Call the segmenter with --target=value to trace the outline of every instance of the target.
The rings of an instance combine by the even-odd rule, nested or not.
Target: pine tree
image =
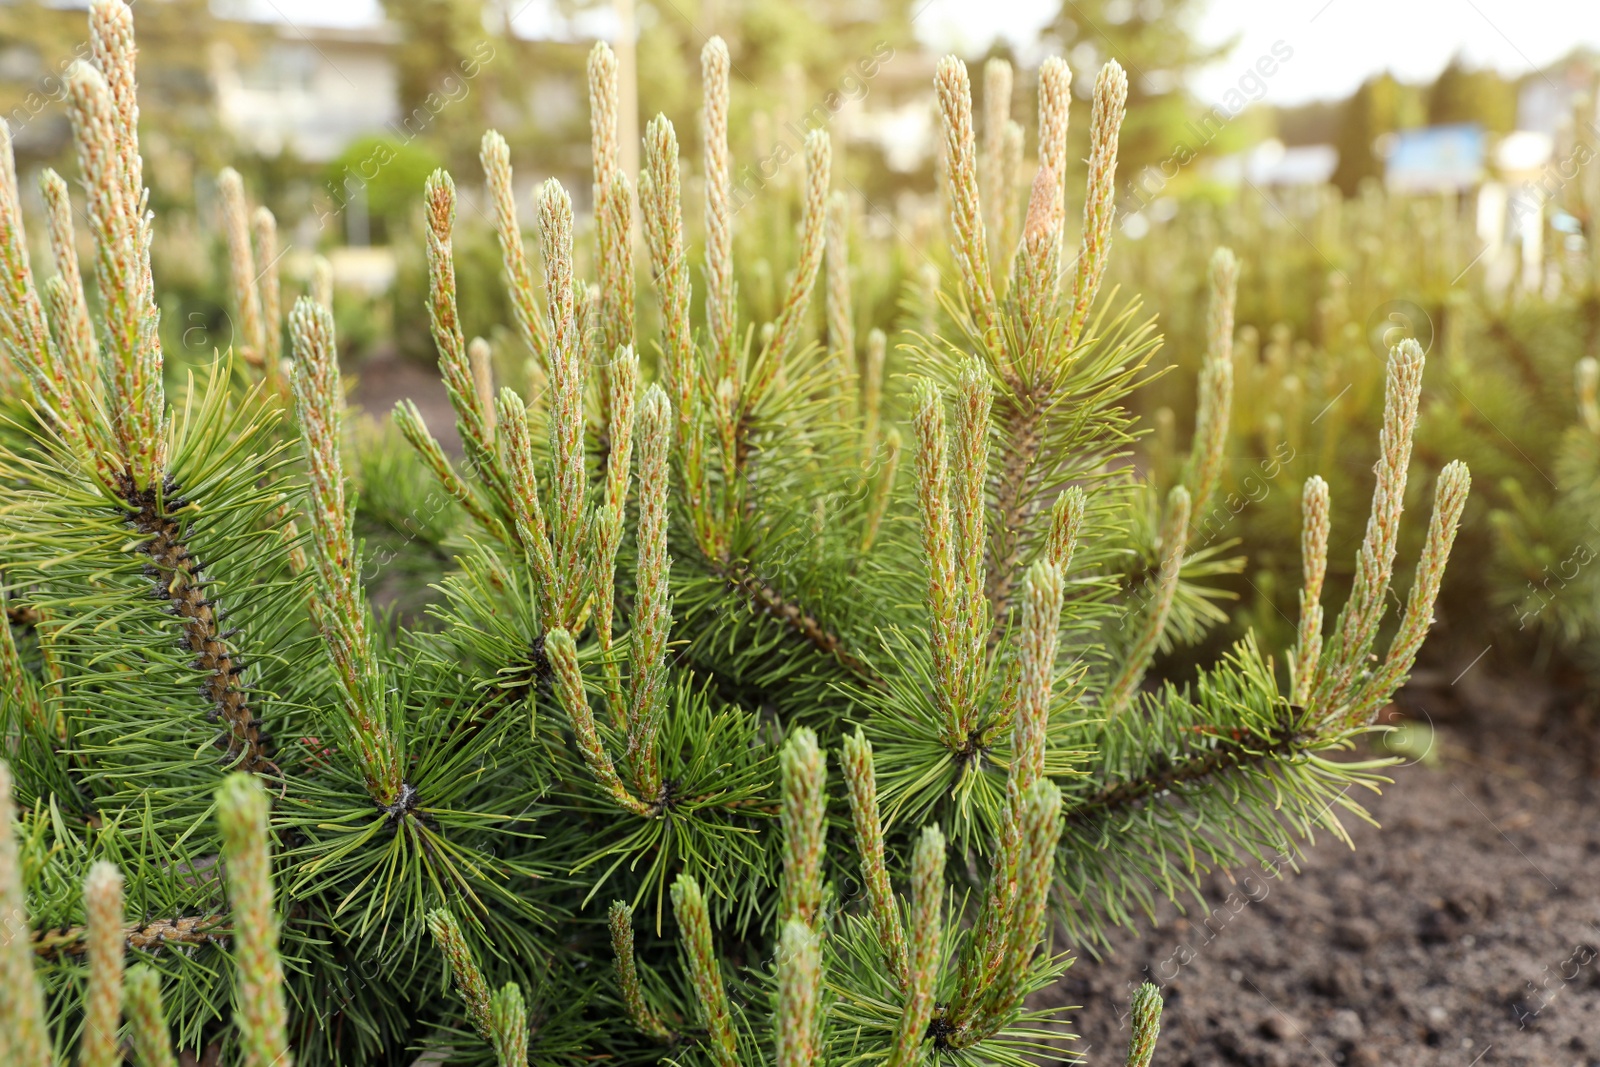
[[[37,1063],[89,1021],[103,1037],[121,929],[133,1047],[151,1064],[214,1046],[231,1062],[397,1060],[418,1048],[503,1065],[622,1058],[797,1067],[863,1057],[899,1066],[946,1054],[1003,1066],[1070,1049],[1061,1014],[1025,1006],[1070,963],[1051,931],[1088,947],[1165,896],[1199,895],[1202,874],[1254,858],[1290,864],[1301,840],[1362,813],[1349,791],[1378,785],[1383,761],[1341,759],[1412,667],[1468,490],[1463,466],[1444,469],[1413,588],[1386,653],[1375,650],[1393,568],[1423,357],[1409,341],[1390,354],[1378,477],[1353,593],[1326,634],[1321,619],[1329,502],[1318,481],[1306,487],[1304,617],[1284,671],[1248,637],[1185,686],[1147,680],[1159,650],[1206,630],[1206,592],[1185,569],[1193,516],[1214,492],[1231,401],[1232,256],[1215,257],[1204,413],[1181,484],[1145,486],[1121,460],[1138,429],[1126,406],[1158,341],[1137,307],[1103,297],[1126,78],[1114,62],[1097,76],[1081,246],[1064,248],[1068,70],[1056,59],[1041,70],[1039,166],[1009,261],[987,235],[967,70],[951,57],[937,71],[955,278],[930,333],[901,338],[909,389],[885,379],[882,338],[865,368],[818,343],[811,297],[825,258],[831,158],[825,132],[807,138],[795,264],[771,322],[741,322],[727,138],[729,62],[720,39],[704,50],[705,292],[693,294],[676,132],[665,115],[649,123],[638,187],[620,168],[605,46],[591,60],[598,285],[575,278],[572,202],[554,180],[538,192],[539,275],[517,226],[507,145],[490,132],[481,151],[529,378],[496,389],[488,345],[461,332],[453,263],[457,189],[442,171],[424,189],[432,332],[464,451],[453,460],[409,403],[393,419],[435,485],[418,490],[412,516],[448,513],[437,605],[420,625],[401,625],[371,610],[333,323],[324,288],[293,303],[284,352],[255,270],[273,237],[266,218],[233,242],[236,301],[262,313],[235,353],[183,368],[160,351],[134,98],[132,13],[122,0],[96,0],[89,11],[95,59],[72,73],[72,111],[99,298],[91,309],[72,250],[70,211],[51,216],[56,271],[40,296],[26,252],[13,170],[0,167],[0,322],[16,390],[3,436],[5,753],[21,815],[0,811],[6,1041]],[[641,221],[661,332],[637,337],[630,231]],[[1149,1063],[1160,1003],[1141,992],[1129,1063]]]

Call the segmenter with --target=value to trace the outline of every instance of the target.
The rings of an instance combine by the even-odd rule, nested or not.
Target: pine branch
[[[127,949],[144,952],[154,952],[170,946],[196,946],[225,943],[228,926],[223,916],[181,916],[176,918],[159,919],[126,927],[124,942]],[[73,957],[84,955],[89,949],[89,931],[85,925],[35,931],[31,936],[34,954],[42,958]]]
[[[182,648],[195,654],[194,666],[206,675],[201,687],[213,707],[211,717],[225,726],[215,745],[225,751],[229,765],[253,774],[282,775],[271,757],[270,742],[248,701],[242,677],[246,666],[227,645],[218,621],[222,605],[205,591],[209,582],[204,569],[184,538],[184,512],[194,507],[181,496],[181,487],[169,480],[157,489],[136,489],[130,477],[119,476],[116,488],[126,510],[126,523],[144,539],[138,549],[150,559],[146,568],[153,582],[152,594],[167,601],[173,614],[183,622]]]
[[[849,650],[842,638],[825,627],[821,621],[799,604],[788,599],[783,592],[764,579],[743,560],[707,560],[706,564],[712,573],[734,590],[746,597],[759,612],[779,620],[819,652],[833,659],[848,672],[864,683],[874,687],[883,685],[882,680],[866,662]]]

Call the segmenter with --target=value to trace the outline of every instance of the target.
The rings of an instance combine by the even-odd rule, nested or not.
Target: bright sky
[[[1543,66],[1583,43],[1600,49],[1600,4],[1593,0],[1211,0],[1197,25],[1201,39],[1220,43],[1237,34],[1240,40],[1228,59],[1200,75],[1193,87],[1203,100],[1220,98],[1259,56],[1280,40],[1293,49],[1293,57],[1271,78],[1267,100],[1278,105],[1345,96],[1370,74],[1386,69],[1409,81],[1431,79],[1459,50],[1475,65],[1491,65],[1513,75]],[[917,19],[918,34],[933,47],[981,51],[1000,31],[1026,56],[1038,27],[1050,18],[1059,0],[930,0]]]
[[[1228,58],[1199,76],[1193,88],[1204,99],[1217,99],[1279,40],[1294,52],[1270,80],[1266,100],[1279,104],[1345,96],[1368,75],[1387,68],[1406,80],[1430,79],[1460,50],[1475,64],[1490,64],[1508,73],[1520,73],[1548,63],[1581,43],[1600,48],[1600,4],[1593,0],[1211,0],[1198,25],[1202,39],[1219,42],[1239,34],[1239,42]],[[1024,57],[1032,58],[1036,33],[1058,8],[1059,0],[917,0],[915,32],[928,46],[971,53],[983,51],[998,35],[1011,40]],[[360,24],[377,18],[378,0],[241,0],[268,17],[312,24]],[[546,33],[559,22],[553,0],[511,0],[520,4],[517,25],[526,34]]]

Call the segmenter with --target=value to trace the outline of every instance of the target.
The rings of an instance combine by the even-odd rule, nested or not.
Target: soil
[[[1082,956],[1040,1003],[1085,1005],[1071,1017],[1081,1051],[1092,1064],[1122,1064],[1129,1035],[1125,1019],[1130,994],[1140,981],[1156,981],[1166,1001],[1155,1064],[1167,1067],[1314,1065],[1600,1067],[1600,786],[1588,722],[1594,708],[1533,678],[1495,677],[1478,664],[1452,685],[1451,671],[1413,682],[1390,713],[1422,726],[1410,732],[1427,758],[1392,772],[1394,784],[1364,803],[1383,829],[1347,820],[1355,849],[1321,835],[1295,872],[1270,880],[1258,869],[1211,877],[1209,908],[1163,909],[1156,925],[1118,935],[1104,961]]]
[[[350,395],[350,404],[377,419],[386,419],[398,401],[408,399],[413,401],[428,428],[448,454],[460,455],[461,446],[454,415],[445,387],[437,369],[404,359],[389,348],[374,351],[360,362],[354,371],[355,383]]]

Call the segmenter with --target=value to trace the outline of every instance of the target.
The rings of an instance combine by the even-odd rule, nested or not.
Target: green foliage
[[[358,208],[350,206],[353,199],[360,198],[371,226],[370,241],[381,245],[401,238],[407,223],[415,213],[416,191],[428,175],[439,166],[439,159],[427,145],[415,138],[402,140],[389,135],[371,135],[355,140],[327,165],[323,177],[324,184],[331,191],[341,218]]]
[[[576,270],[571,198],[554,179],[539,191],[537,281],[510,200],[509,156],[493,133],[482,144],[505,276],[506,331],[534,357],[504,384],[460,305],[455,182],[440,170],[424,183],[425,309],[463,450],[452,458],[408,403],[386,431],[347,431],[331,297],[320,284],[288,314],[289,359],[220,357],[183,375],[159,348],[136,171],[131,14],[121,0],[97,0],[90,11],[101,73],[82,72],[72,95],[101,280],[93,313],[61,300],[82,282],[59,260],[46,315],[21,240],[0,242],[9,420],[0,436],[0,541],[9,618],[0,631],[0,734],[22,816],[0,833],[0,887],[41,933],[5,932],[7,1009],[20,1016],[35,968],[58,1045],[72,1033],[84,972],[74,949],[96,939],[75,890],[101,859],[126,873],[123,950],[135,959],[138,1044],[155,1063],[167,1045],[244,1064],[397,1061],[423,1049],[477,1062],[738,1064],[917,1063],[940,1057],[1010,1067],[1070,1052],[1066,1015],[1027,1006],[1071,962],[1050,931],[1088,951],[1162,897],[1195,898],[1209,870],[1294,851],[1317,831],[1336,835],[1387,762],[1342,758],[1411,667],[1465,499],[1465,470],[1448,466],[1396,641],[1381,644],[1424,362],[1415,343],[1394,346],[1370,402],[1384,404],[1377,483],[1352,595],[1322,646],[1327,509],[1306,508],[1306,622],[1281,660],[1247,634],[1183,683],[1145,681],[1160,650],[1197,642],[1227,617],[1211,581],[1237,565],[1193,536],[1190,510],[1210,503],[1232,408],[1233,258],[1211,261],[1203,414],[1188,465],[1145,478],[1126,460],[1141,431],[1129,406],[1160,343],[1141,305],[1105,287],[1126,76],[1113,62],[1096,79],[1082,243],[1065,267],[1066,68],[1051,60],[1040,73],[1039,174],[1022,214],[996,154],[979,163],[968,72],[948,57],[936,75],[948,161],[947,283],[896,337],[905,377],[884,378],[884,338],[848,342],[849,255],[824,270],[832,171],[827,135],[810,133],[793,199],[769,210],[798,221],[791,266],[769,303],[742,302],[728,133],[730,59],[720,38],[704,49],[705,300],[692,302],[678,143],[664,115],[650,123],[637,185],[655,314],[635,314],[632,176],[621,167],[613,57],[592,52],[595,287]],[[380,574],[407,567],[432,591],[384,617],[373,612]],[[276,278],[234,255],[242,305],[271,306]],[[21,232],[14,180],[0,183],[0,237]],[[1144,993],[1131,1063],[1147,1062],[1156,1012]]]

